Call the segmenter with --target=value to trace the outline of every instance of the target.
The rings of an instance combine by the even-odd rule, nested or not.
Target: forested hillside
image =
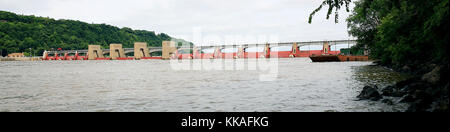
[[[91,24],[79,21],[71,20],[58,20],[42,17],[18,15],[10,12],[0,11],[0,51],[9,53],[20,52],[30,52],[30,47],[34,55],[40,55],[44,50],[48,50],[60,48],[64,50],[77,49],[87,49],[89,44],[93,44],[100,45],[104,48],[109,48],[109,44],[114,43],[122,43],[125,48],[129,48],[133,47],[134,42],[147,42],[149,46],[161,46],[161,42],[165,40],[171,40],[171,37],[164,33],[156,34],[152,31],[138,30],[133,30],[129,28],[119,28],[114,26],[103,24]]]

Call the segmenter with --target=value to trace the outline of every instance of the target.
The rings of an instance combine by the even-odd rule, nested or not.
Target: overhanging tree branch
[[[347,12],[350,12],[349,6],[351,2],[351,0],[324,0],[321,5],[317,8],[310,14],[308,23],[312,23],[312,20],[313,16],[323,8],[323,6],[329,6],[326,19],[329,19],[331,14],[332,14],[333,10],[335,10],[335,22],[338,23],[338,19],[339,15],[338,11],[343,7],[345,7]]]

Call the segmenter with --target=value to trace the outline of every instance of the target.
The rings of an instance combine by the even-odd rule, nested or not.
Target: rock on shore
[[[401,97],[399,103],[407,103],[410,105],[406,111],[409,112],[449,112],[448,106],[449,104],[448,88],[450,84],[449,84],[448,80],[442,79],[440,74],[442,73],[442,67],[438,66],[430,72],[418,77],[413,78],[398,82],[394,85],[388,86],[380,90],[382,94],[379,94],[378,89],[375,87],[366,86],[358,97],[358,98],[363,99],[367,99],[371,100],[376,101],[383,98],[382,96],[395,97]],[[393,102],[385,99],[381,102],[391,105]]]
[[[361,92],[360,95],[356,96],[360,99],[365,100],[379,101],[378,100],[382,99],[382,97],[379,93],[377,89],[379,89],[375,86],[376,87],[365,86]]]

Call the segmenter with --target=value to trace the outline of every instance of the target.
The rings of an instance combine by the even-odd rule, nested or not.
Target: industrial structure
[[[89,45],[87,50],[71,50],[49,51],[44,52],[42,60],[132,60],[155,59],[161,59],[165,60],[170,59],[227,59],[250,58],[284,58],[307,57],[317,55],[335,55],[340,54],[340,50],[342,47],[349,48],[357,43],[355,40],[337,40],[333,41],[322,41],[300,42],[276,43],[253,44],[206,46],[195,46],[189,47],[177,46],[175,41],[162,41],[162,47],[147,47],[147,43],[141,42],[137,42],[134,44],[134,48],[123,48],[121,44],[110,44],[109,49],[101,49],[101,45]],[[161,52],[162,56],[152,56],[150,55],[155,52]],[[130,53],[134,53],[134,56],[125,56]]]

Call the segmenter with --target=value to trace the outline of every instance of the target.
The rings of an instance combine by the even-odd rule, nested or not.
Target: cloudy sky
[[[261,41],[258,37],[269,39],[268,41],[275,40],[281,42],[349,39],[351,39],[348,34],[345,19],[349,14],[342,10],[340,16],[340,23],[334,23],[334,17],[327,21],[325,18],[326,11],[322,10],[319,14],[316,15],[312,24],[307,23],[309,13],[317,7],[323,0],[0,0],[0,10],[8,11],[20,14],[41,16],[59,19],[69,19],[78,20],[90,23],[103,23],[120,27],[127,27],[152,31],[159,33],[166,33],[172,36],[185,39],[197,43],[201,42],[207,38],[215,38],[225,42],[220,43],[230,43],[226,39],[232,38],[236,39],[234,43],[258,43]],[[250,39],[253,37],[258,39]]]

